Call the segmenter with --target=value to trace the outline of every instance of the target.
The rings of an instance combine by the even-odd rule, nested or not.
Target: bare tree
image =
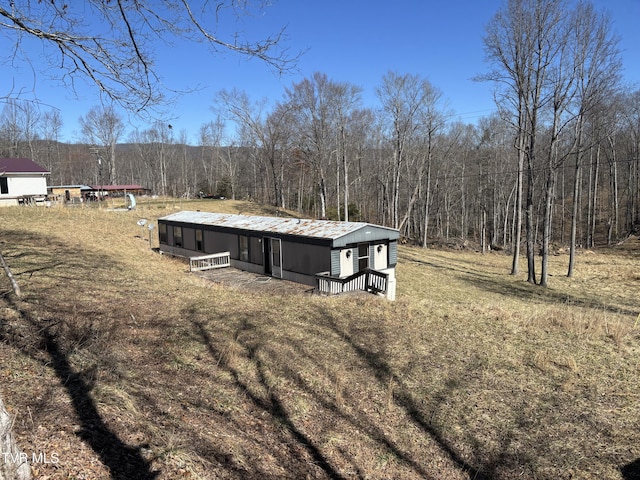
[[[40,127],[41,135],[46,143],[46,151],[44,152],[45,160],[44,162],[48,170],[53,173],[54,172],[53,165],[61,165],[60,139],[60,135],[63,124],[60,111],[55,108],[44,113],[42,117],[42,121]]]
[[[341,84],[328,78],[326,74],[315,72],[310,78],[306,78],[286,90],[286,103],[290,108],[293,115],[297,147],[312,167],[316,177],[317,187],[320,203],[319,216],[324,219],[327,215],[328,197],[329,191],[327,183],[331,158],[336,150],[338,107],[344,99],[341,95]]]
[[[216,181],[218,180],[219,170],[218,166],[219,160],[219,153],[224,135],[225,123],[219,115],[215,120],[201,125],[199,133],[200,157],[203,173],[203,177],[198,185],[199,192],[206,195],[213,194],[216,189]]]
[[[269,3],[263,0],[220,0],[196,3],[188,0],[173,2],[87,0],[70,2],[15,0],[0,6],[0,30],[6,31],[9,37],[15,40],[13,48],[3,54],[0,62],[13,65],[26,63],[32,70],[55,76],[74,91],[77,80],[84,79],[95,85],[109,101],[117,103],[131,111],[142,111],[161,102],[170,90],[162,84],[154,63],[154,55],[163,43],[167,46],[178,40],[205,44],[214,55],[227,51],[250,58],[258,58],[279,72],[287,71],[295,61],[281,46],[284,34],[284,29],[262,39],[252,39],[229,26],[250,15],[264,10]],[[29,41],[38,41],[44,49],[43,60],[28,58],[20,45]],[[217,35],[222,24],[229,33],[228,39]],[[22,92],[6,92],[5,97],[14,97]],[[49,65],[39,66],[40,61],[48,61]]]
[[[124,131],[124,123],[112,105],[107,107],[94,107],[88,112],[86,116],[79,119],[83,136],[88,143],[102,148],[106,151],[107,173],[106,179],[102,177],[101,184],[106,180],[108,184],[117,184],[116,146]]]
[[[360,87],[344,82],[340,82],[335,84],[336,106],[336,134],[337,138],[336,145],[336,184],[338,208],[337,207],[338,219],[340,219],[340,210],[339,206],[340,192],[340,173],[342,170],[343,186],[344,214],[343,219],[349,222],[349,192],[350,188],[349,169],[349,156],[348,151],[349,141],[349,137],[351,133],[350,124],[357,119],[361,102],[360,94],[362,90]]]
[[[612,128],[603,124],[602,118],[615,116],[611,111],[615,103],[607,100],[617,98],[616,91],[622,66],[618,49],[618,40],[612,33],[611,19],[605,14],[597,13],[590,3],[582,3],[578,5],[574,28],[570,31],[574,36],[571,43],[573,49],[576,78],[576,101],[574,150],[575,162],[572,215],[571,220],[570,255],[567,277],[573,276],[575,265],[579,196],[579,189],[581,178],[582,158],[585,151],[591,147],[585,140],[584,130],[586,120],[596,112],[601,112],[593,122],[600,125],[605,131]],[[588,208],[595,210],[597,179],[597,170],[594,184],[593,201]],[[600,149],[595,156],[599,160]],[[593,237],[593,228],[588,228]]]
[[[216,95],[214,111],[223,111],[229,119],[239,126],[241,132],[250,137],[261,154],[258,158],[262,158],[270,172],[273,194],[272,201],[275,206],[285,208],[283,182],[286,149],[290,141],[291,110],[289,105],[277,103],[269,114],[266,110],[266,99],[253,103],[245,92],[234,89],[230,91],[222,90]],[[247,144],[247,138],[244,138],[242,143]]]
[[[431,85],[429,81],[416,75],[407,74],[401,75],[394,72],[389,72],[382,78],[382,84],[377,90],[377,95],[381,102],[388,127],[388,139],[391,146],[391,152],[392,158],[389,163],[391,205],[390,206],[390,220],[394,228],[402,228],[407,221],[414,203],[417,199],[424,171],[425,161],[420,161],[418,170],[419,176],[417,184],[412,182],[414,186],[405,214],[400,218],[401,179],[408,160],[409,149],[417,144],[417,138],[423,126],[426,130],[428,135],[435,113],[435,106],[441,97],[441,93]]]
[[[0,115],[0,138],[5,145],[5,150],[8,156],[27,156],[31,158],[35,157],[35,141],[38,137],[38,131],[41,119],[40,113],[37,107],[31,102],[15,99],[8,99]]]

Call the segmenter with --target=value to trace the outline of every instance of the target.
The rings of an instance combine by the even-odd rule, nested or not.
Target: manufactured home
[[[203,258],[211,254],[228,253],[230,265],[239,269],[314,286],[322,293],[335,293],[360,289],[384,295],[394,301],[395,296],[398,231],[391,228],[365,223],[273,217],[250,216],[188,211],[182,211],[158,219],[159,247],[161,252],[183,257]]]
[[[0,205],[40,204],[45,202],[47,195],[47,176],[50,172],[30,159],[24,158],[0,158]]]

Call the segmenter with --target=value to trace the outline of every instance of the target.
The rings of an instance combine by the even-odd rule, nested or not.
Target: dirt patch
[[[194,272],[194,275],[221,285],[244,291],[254,291],[266,293],[289,294],[295,295],[312,294],[314,290],[314,287],[285,280],[269,276],[248,272],[233,268],[222,268],[200,272]]]

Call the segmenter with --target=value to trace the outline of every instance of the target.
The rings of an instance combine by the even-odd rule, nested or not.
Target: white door
[[[282,264],[281,243],[281,239],[271,238],[269,239],[270,247],[270,253],[269,260],[271,271],[272,276],[278,278],[282,278]]]
[[[388,268],[388,262],[387,260],[388,256],[387,249],[387,245],[384,244],[374,245],[374,268],[377,270],[382,270]]]
[[[340,250],[340,272],[339,277],[346,277],[351,275],[354,273],[353,264],[354,262],[352,257],[353,253],[352,249],[348,248]]]

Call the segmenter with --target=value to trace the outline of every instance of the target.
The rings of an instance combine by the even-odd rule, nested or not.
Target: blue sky
[[[415,74],[427,79],[442,92],[456,119],[471,123],[495,110],[490,84],[472,81],[473,77],[486,71],[482,41],[485,25],[502,4],[503,0],[468,0],[446,1],[416,0],[275,0],[262,16],[246,21],[243,27],[256,34],[274,32],[286,25],[286,45],[292,52],[306,50],[298,65],[298,72],[278,78],[260,61],[243,59],[230,54],[212,56],[203,46],[177,45],[173,48],[162,47],[157,53],[157,64],[164,83],[178,90],[197,89],[192,93],[185,95],[169,108],[175,132],[185,130],[191,143],[196,144],[199,127],[214,118],[211,107],[215,93],[224,88],[245,90],[252,99],[267,98],[272,101],[281,99],[285,88],[317,71],[327,74],[330,79],[360,85],[365,106],[378,107],[375,91],[386,71]],[[640,87],[640,30],[636,27],[640,14],[640,0],[594,0],[596,7],[605,8],[611,13],[615,30],[621,38],[626,81]],[[78,118],[98,103],[96,92],[78,87],[79,98],[41,75],[35,80],[37,96],[44,103],[59,108],[64,122],[63,141],[79,141]],[[35,79],[29,69],[12,72],[11,81],[30,89]],[[9,81],[8,68],[4,66],[0,86],[3,95]],[[129,128],[136,124],[145,127],[132,117]],[[0,49],[7,41],[0,38]]]

